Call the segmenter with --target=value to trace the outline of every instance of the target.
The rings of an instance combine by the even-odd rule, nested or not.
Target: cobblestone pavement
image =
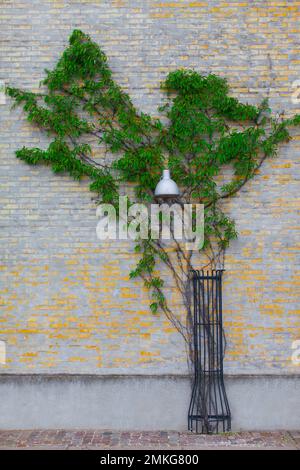
[[[189,450],[198,449],[277,449],[283,450],[292,449],[300,449],[300,431],[282,432],[244,432],[205,436],[188,433],[181,433],[174,431],[159,431],[155,432],[125,431],[81,430],[1,430],[0,435],[0,449],[107,449],[118,449],[122,450],[131,449],[146,449],[150,450],[161,449],[185,449]]]

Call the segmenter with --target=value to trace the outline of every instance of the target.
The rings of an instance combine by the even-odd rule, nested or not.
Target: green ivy
[[[113,79],[105,54],[91,38],[79,30],[75,30],[69,38],[69,44],[53,70],[47,71],[43,83],[46,93],[33,93],[9,87],[7,92],[17,105],[22,105],[29,121],[33,123],[49,134],[53,139],[47,150],[24,147],[16,152],[17,157],[32,165],[43,164],[49,165],[55,173],[67,173],[77,181],[86,175],[91,180],[90,189],[97,194],[98,201],[117,203],[120,184],[134,182],[137,199],[144,202],[151,201],[166,158],[173,177],[181,186],[184,202],[196,201],[205,205],[205,240],[203,252],[209,252],[215,243],[222,253],[237,235],[234,222],[223,210],[221,201],[235,195],[256,173],[265,159],[276,155],[279,144],[290,139],[288,127],[300,124],[300,116],[280,120],[273,118],[266,99],[257,106],[243,103],[229,95],[229,86],[225,79],[212,74],[203,75],[193,70],[177,70],[169,73],[161,88],[166,92],[167,102],[158,109],[168,117],[166,125],[149,115],[137,111],[130,98]],[[141,276],[154,297],[151,309],[155,313],[160,307],[170,315],[163,292],[163,281],[155,273],[156,262],[160,260],[170,268],[176,278],[169,255],[150,238],[138,243],[136,251],[142,255],[136,267],[129,275],[133,278]],[[94,161],[90,146],[84,143],[85,136],[94,136],[95,142],[104,144],[116,156],[111,166]],[[217,182],[225,165],[232,165],[233,179],[220,186]],[[178,249],[178,255],[187,270],[191,267],[191,255],[187,257]],[[211,266],[217,261],[213,255],[210,259]]]

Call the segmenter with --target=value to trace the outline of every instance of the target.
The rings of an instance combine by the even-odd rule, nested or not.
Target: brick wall
[[[130,243],[117,242],[106,245],[98,241],[95,233],[96,213],[86,182],[76,183],[67,177],[55,176],[45,167],[30,167],[14,158],[14,150],[23,146],[44,146],[48,141],[38,130],[27,124],[20,108],[11,112],[9,102],[0,106],[1,124],[1,207],[1,291],[0,340],[6,341],[7,363],[0,366],[0,373],[48,373],[61,372],[84,373],[181,373],[186,371],[184,344],[163,316],[149,314],[147,294],[139,281],[129,281],[128,273],[135,260]],[[182,67],[194,68],[202,73],[211,72],[228,77],[233,94],[245,101],[256,103],[269,93],[271,106],[276,110],[299,111],[299,105],[292,104],[293,82],[300,78],[299,35],[300,1],[211,1],[207,2],[140,0],[121,1],[1,0],[1,38],[2,68],[0,78],[12,85],[37,90],[45,69],[53,65],[66,45],[68,36],[75,27],[88,33],[102,46],[108,57],[116,79],[130,94],[139,109],[155,114],[162,97],[158,85],[170,70]],[[226,373],[298,373],[300,368],[290,361],[292,341],[300,338],[299,304],[299,174],[300,132],[289,145],[283,146],[277,159],[266,163],[259,174],[227,208],[238,223],[240,235],[228,253],[224,289],[224,315],[228,342],[225,366]],[[176,302],[176,295],[171,288],[170,294]]]

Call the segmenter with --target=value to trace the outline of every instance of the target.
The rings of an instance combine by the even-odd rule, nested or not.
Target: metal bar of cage
[[[193,358],[194,374],[192,392],[188,415],[188,430],[198,433],[207,434],[231,431],[231,414],[225,388],[223,372],[224,340],[222,309],[222,278],[223,270],[201,271],[193,270],[191,274],[193,297]]]

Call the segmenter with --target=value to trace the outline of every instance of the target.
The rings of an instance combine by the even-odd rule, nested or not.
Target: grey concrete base
[[[187,413],[190,396],[190,382],[187,377],[161,376],[84,376],[56,375],[52,376],[40,375],[23,376],[9,375],[0,375],[0,429],[60,428],[83,428],[141,430],[187,430]],[[233,420],[233,430],[291,430],[300,429],[300,376],[231,376],[226,378],[226,384]]]

